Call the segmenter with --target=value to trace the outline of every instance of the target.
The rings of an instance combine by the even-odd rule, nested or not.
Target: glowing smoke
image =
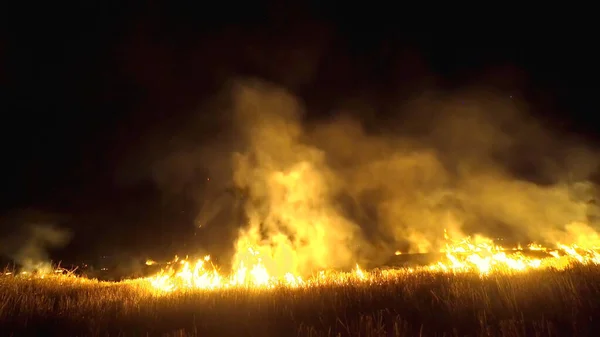
[[[232,106],[215,108],[218,128],[213,140],[198,147],[193,123],[188,123],[189,130],[179,130],[183,145],[174,149],[153,168],[154,179],[167,191],[194,194],[199,205],[197,221],[208,252],[219,248],[234,251],[233,264],[238,266],[246,260],[260,257],[273,275],[285,272],[307,272],[314,269],[348,267],[357,262],[382,263],[397,250],[416,252],[438,251],[444,243],[444,228],[453,237],[478,234],[489,238],[501,237],[524,244],[533,241],[552,244],[558,241],[586,246],[600,244],[597,233],[599,212],[595,200],[597,189],[589,178],[597,169],[599,155],[582,141],[570,135],[553,130],[531,117],[524,104],[501,93],[478,90],[449,93],[431,92],[410,100],[387,114],[386,121],[374,126],[368,111],[346,109],[326,121],[307,119],[301,102],[288,91],[263,81],[245,80],[228,89]],[[244,216],[230,216],[241,210]],[[211,123],[204,117],[202,124]]]
[[[551,131],[521,111],[522,107],[507,98],[484,92],[462,93],[460,99],[443,95],[422,97],[408,105],[396,118],[398,127],[370,135],[357,119],[343,114],[336,120],[304,127],[301,104],[289,92],[258,81],[247,81],[235,87],[233,95],[235,115],[238,129],[248,142],[248,149],[234,157],[234,179],[237,186],[250,192],[246,210],[249,222],[240,232],[235,263],[246,256],[249,247],[258,247],[261,254],[276,265],[271,270],[305,271],[310,269],[347,266],[357,259],[357,246],[373,260],[388,256],[400,246],[411,252],[437,251],[442,245],[444,228],[455,238],[469,233],[491,237],[500,236],[519,241],[566,242],[588,245],[600,245],[592,215],[598,207],[588,201],[596,194],[595,187],[587,180],[599,164],[593,151],[577,140]]]
[[[286,272],[306,272],[312,269],[348,266],[353,260],[354,240],[359,228],[343,216],[335,206],[333,200],[339,183],[325,163],[325,154],[317,148],[301,143],[302,130],[300,122],[301,108],[293,96],[282,90],[254,82],[251,86],[241,85],[236,87],[234,93],[234,107],[239,127],[248,140],[248,151],[234,156],[234,181],[237,186],[250,192],[245,207],[249,222],[241,231],[236,247],[238,255],[234,259],[234,266],[244,259],[250,249],[256,249],[271,272],[282,275]]]

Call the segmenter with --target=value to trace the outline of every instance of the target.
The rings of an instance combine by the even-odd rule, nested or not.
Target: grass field
[[[144,281],[105,283],[65,277],[53,277],[42,279],[25,279],[9,276],[0,277],[0,335],[13,336],[595,336],[600,326],[600,266],[575,266],[563,271],[551,270],[531,271],[515,275],[497,274],[483,277],[477,274],[457,274],[421,272],[386,278],[371,274],[371,281],[350,281],[343,284],[300,288],[201,290],[178,291],[161,295],[149,291]]]

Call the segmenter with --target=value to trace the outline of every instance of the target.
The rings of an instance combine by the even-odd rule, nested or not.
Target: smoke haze
[[[68,243],[71,238],[71,234],[68,230],[58,227],[57,224],[60,218],[56,215],[49,214],[28,210],[15,214],[2,220],[12,224],[11,228],[16,228],[13,233],[2,238],[1,247],[1,254],[10,258],[19,266],[21,271],[30,272],[37,271],[44,272],[48,272],[52,270],[52,266],[50,256],[50,250],[63,247]]]

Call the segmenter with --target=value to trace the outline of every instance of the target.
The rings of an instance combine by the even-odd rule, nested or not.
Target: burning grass
[[[279,260],[267,255],[263,255],[252,248],[236,253],[236,268],[228,275],[224,275],[213,265],[209,255],[197,260],[176,258],[169,262],[155,275],[146,279],[155,292],[169,292],[185,289],[208,289],[212,290],[233,288],[243,286],[248,287],[271,288],[280,286],[293,287],[309,287],[345,283],[352,281],[360,282],[401,277],[405,274],[417,271],[438,272],[472,272],[480,274],[525,272],[549,268],[564,269],[575,263],[586,265],[600,265],[600,249],[596,246],[567,245],[558,243],[552,248],[533,243],[524,248],[520,246],[509,248],[496,245],[490,239],[478,236],[473,239],[467,237],[461,240],[451,240],[446,233],[446,245],[437,256],[431,255],[432,260],[426,265],[396,269],[387,268],[377,275],[367,274],[357,264],[355,269],[349,272],[329,271],[322,270],[305,279],[288,268],[280,268],[291,261]]]
[[[43,278],[29,278],[9,276],[0,277],[0,323],[2,334],[41,336],[169,335],[174,336],[408,336],[422,335],[481,336],[521,336],[592,335],[600,326],[598,318],[600,298],[600,267],[593,265],[575,265],[564,270],[550,269],[530,271],[526,273],[494,273],[486,275],[472,272],[456,273],[421,271],[395,273],[393,277],[383,277],[379,272],[365,273],[367,278],[349,278],[344,282],[322,284],[310,287],[291,287],[275,286],[271,288],[239,287],[215,290],[191,289],[159,293],[149,290],[148,280],[141,279],[116,283],[102,282],[67,276],[51,276]]]

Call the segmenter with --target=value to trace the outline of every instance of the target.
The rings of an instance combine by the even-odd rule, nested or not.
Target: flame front
[[[314,286],[326,284],[337,284],[352,281],[368,282],[384,276],[386,277],[419,271],[460,273],[473,272],[484,276],[493,273],[513,273],[545,268],[564,269],[576,263],[583,264],[600,264],[600,250],[596,247],[583,247],[576,245],[557,244],[553,249],[534,243],[524,248],[520,246],[509,248],[494,245],[492,240],[479,237],[468,237],[459,241],[454,241],[447,237],[447,244],[442,251],[443,257],[440,261],[424,266],[413,268],[386,269],[381,273],[374,273],[364,270],[357,264],[353,270],[348,272],[332,271],[320,271],[305,279],[288,271],[283,277],[278,277],[280,270],[271,271],[266,267],[260,254],[250,248],[235,270],[228,276],[221,275],[216,267],[211,264],[210,255],[196,261],[176,258],[157,274],[147,279],[155,290],[165,292],[187,289],[223,289],[237,287],[264,288],[272,288],[277,286],[294,287]],[[545,254],[541,257],[530,257],[531,253]],[[285,263],[277,263],[278,267]],[[401,255],[397,251],[394,255]]]
[[[230,274],[222,274],[212,262],[210,256],[195,260],[176,257],[165,265],[161,271],[150,277],[125,281],[157,294],[191,290],[219,290],[235,288],[269,289],[277,287],[297,288],[345,284],[353,282],[377,283],[392,278],[416,272],[447,273],[475,273],[483,277],[497,273],[520,273],[548,268],[563,270],[575,264],[600,265],[600,248],[592,246],[557,244],[552,248],[533,243],[524,248],[520,246],[509,248],[494,245],[492,240],[479,237],[472,238],[468,237],[457,242],[448,238],[440,260],[428,265],[410,268],[390,268],[377,271],[364,270],[357,263],[351,271],[320,270],[305,278],[290,271],[280,276],[280,267],[284,261],[273,265],[275,269],[271,270],[262,260],[268,256],[262,256],[250,247],[235,269]],[[58,267],[52,271],[18,272],[4,271],[4,276],[27,278],[55,278],[59,281],[66,277],[83,282],[99,282],[81,277],[77,277],[67,270]],[[243,255],[238,252],[238,257]],[[157,263],[153,261],[149,265]]]

